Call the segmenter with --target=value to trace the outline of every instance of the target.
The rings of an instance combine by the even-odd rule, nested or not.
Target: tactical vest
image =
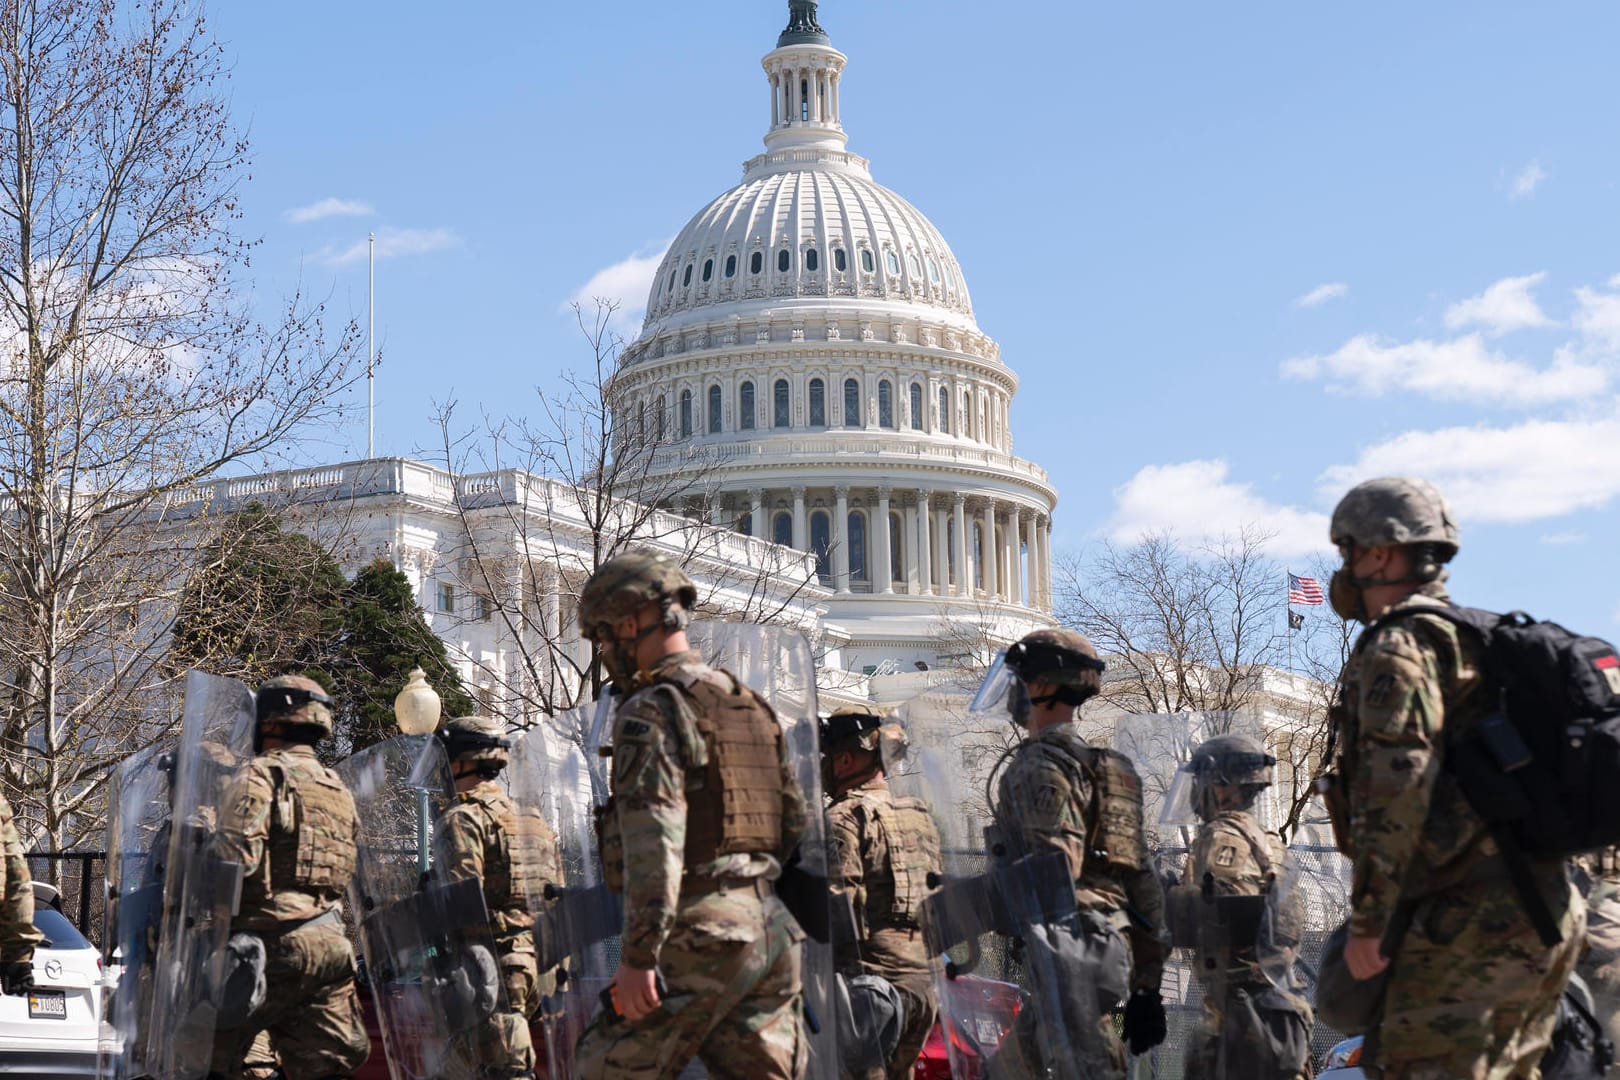
[[[927,880],[930,873],[938,873],[942,867],[938,833],[926,803],[917,798],[891,798],[888,806],[868,804],[870,819],[881,834],[888,853],[888,870],[893,883],[887,911],[871,911],[872,915],[886,918],[891,921],[918,924],[923,901],[930,892]]]
[[[1086,866],[1081,879],[1091,876],[1095,866],[1102,873],[1121,874],[1138,872],[1148,866],[1148,853],[1143,824],[1143,799],[1140,779],[1129,759],[1116,751],[1088,745],[1076,735],[1047,741],[1047,745],[1059,750],[1059,757],[1067,759],[1080,770],[1092,793],[1086,816],[1088,826]]]
[[[551,826],[536,813],[521,813],[496,781],[486,781],[456,796],[457,803],[479,807],[486,819],[483,890],[488,910],[533,923],[529,908],[531,899],[539,896],[547,883],[557,883],[560,879],[557,842]]]
[[[661,671],[656,681],[677,691],[707,749],[707,766],[689,770],[687,781],[687,827],[684,856],[687,869],[699,867],[727,854],[777,854],[782,842],[782,731],[775,717],[761,699],[726,671],[690,665]]]
[[[267,893],[282,889],[292,889],[327,896],[340,895],[352,879],[356,861],[356,811],[352,796],[339,778],[313,758],[271,751],[263,759],[273,784],[268,849],[269,874],[263,883]]]

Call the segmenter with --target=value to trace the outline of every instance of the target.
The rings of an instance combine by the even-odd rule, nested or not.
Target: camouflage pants
[[[862,1075],[861,1080],[911,1080],[917,1059],[937,1018],[937,1008],[928,975],[924,972],[920,974],[894,975],[885,974],[900,996],[905,1012],[905,1021],[895,1053],[886,1067],[877,1067]]]
[[[1578,970],[1592,992],[1596,1014],[1610,1040],[1620,1040],[1620,898],[1612,885],[1605,885],[1592,894],[1587,915],[1587,948],[1578,965]]]
[[[1313,1074],[1309,1040],[1313,1016],[1310,1006],[1302,999],[1264,984],[1231,986],[1225,990],[1226,1001],[1217,1001],[1206,993],[1203,1001],[1200,1024],[1189,1045],[1184,1080],[1308,1080]]]
[[[501,956],[500,963],[505,999],[504,1008],[489,1017],[473,1031],[464,1033],[453,1039],[442,1072],[443,1080],[512,1080],[533,1076],[536,1060],[528,1022],[538,1005],[536,957],[532,950],[532,939],[525,939],[529,951],[508,951]]]
[[[286,1080],[319,1080],[350,1075],[366,1061],[370,1047],[354,982],[355,963],[352,948],[339,921],[330,919],[284,931],[265,931],[267,999],[244,1026],[216,1035],[211,1074],[229,1080],[246,1080],[251,1074],[246,1063],[256,1043],[265,1033]]]
[[[1498,881],[1464,885],[1422,900],[1416,910],[1412,925],[1392,966],[1376,1053],[1385,1080],[1528,1080],[1539,1075],[1538,1062],[1550,1044],[1559,998],[1577,959],[1584,935],[1584,905],[1561,874],[1547,874],[1542,888],[1560,925],[1564,941],[1550,948],[1542,944],[1523,912],[1514,891]]]
[[[810,1050],[802,1023],[801,929],[774,895],[762,901],[753,891],[730,890],[683,902],[659,957],[668,990],[662,1007],[635,1023],[612,1019],[599,1008],[582,1036],[577,1053],[576,1076],[583,1080],[675,1078],[694,1056],[701,1059],[712,1079],[795,1080],[804,1074]]]

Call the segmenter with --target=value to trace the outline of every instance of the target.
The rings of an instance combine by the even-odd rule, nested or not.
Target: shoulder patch
[[[651,725],[640,719],[628,719],[623,726],[623,735],[630,737],[643,737],[651,731]]]
[[[1388,704],[1394,685],[1394,677],[1392,673],[1384,672],[1377,675],[1366,692],[1365,700],[1367,705],[1374,708],[1381,708]]]
[[[1213,856],[1213,864],[1218,867],[1225,868],[1230,867],[1235,864],[1238,854],[1238,849],[1233,846],[1223,844],[1217,848]]]

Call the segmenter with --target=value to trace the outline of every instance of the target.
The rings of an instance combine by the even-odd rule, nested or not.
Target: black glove
[[[1123,1035],[1133,1055],[1141,1055],[1153,1047],[1163,1043],[1167,1036],[1167,1022],[1165,1009],[1159,994],[1149,990],[1137,990],[1132,993],[1125,1006],[1123,1021]]]
[[[35,987],[32,961],[18,961],[0,964],[0,991],[6,995],[15,996],[25,995]]]

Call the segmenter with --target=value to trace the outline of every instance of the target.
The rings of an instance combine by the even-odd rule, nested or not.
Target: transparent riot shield
[[[113,776],[108,790],[107,860],[107,888],[102,945],[104,965],[122,971],[115,989],[107,1002],[107,1019],[118,1039],[115,1045],[102,1051],[98,1075],[117,1080],[148,1074],[146,1041],[152,1000],[164,878],[163,865],[168,854],[170,770],[174,763],[170,750],[154,745],[127,759]]]
[[[171,797],[173,826],[169,831],[152,999],[145,1054],[146,1068],[158,1080],[186,1080],[207,1075],[224,987],[226,952],[231,920],[239,904],[244,867],[220,858],[212,842],[225,789],[240,766],[250,757],[254,713],[253,694],[244,683],[192,671],[186,680],[181,734],[176,749]]]
[[[853,932],[853,918],[846,900],[840,907],[828,893],[825,828],[818,742],[819,724],[815,662],[807,638],[791,628],[738,623],[701,621],[691,624],[687,635],[709,665],[728,670],[770,703],[784,729],[788,749],[810,812],[795,864],[785,869],[777,890],[808,934],[804,944],[803,967],[804,1000],[811,1047],[810,1076],[836,1078],[840,1062],[836,1042],[833,937]]]
[[[1318,798],[1308,805],[1289,839],[1285,870],[1279,877],[1280,886],[1270,899],[1259,937],[1258,955],[1270,983],[1290,1001],[1298,1000],[1313,1002],[1329,935],[1350,916],[1351,865],[1336,847],[1328,817]],[[1313,1018],[1311,1034],[1312,1055],[1315,1060],[1341,1038],[1358,1032],[1337,1032]]]
[[[622,902],[602,881],[593,816],[599,798],[584,744],[590,739],[597,706],[588,705],[548,718],[520,737],[512,748],[506,774],[520,821],[539,819],[545,827],[521,829],[515,843],[552,846],[550,862],[558,868],[557,880],[530,883],[528,903],[535,919],[534,936],[542,994],[536,1055],[542,1075],[558,1079],[573,1076],[575,1047],[615,970],[609,944],[622,930]]]
[[[393,1080],[417,1080],[457,1074],[481,1028],[504,1006],[504,988],[481,884],[476,879],[447,880],[431,862],[432,820],[452,799],[454,787],[441,743],[430,736],[399,736],[354,754],[336,768],[355,798],[360,834],[349,908],[357,927]]]

